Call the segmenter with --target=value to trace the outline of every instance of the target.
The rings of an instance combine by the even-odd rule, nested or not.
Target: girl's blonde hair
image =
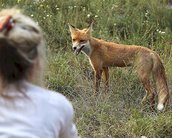
[[[5,9],[1,11],[0,12],[0,92],[4,90],[2,89],[8,85],[8,84],[15,83],[19,84],[24,80],[25,80],[36,83],[37,84],[41,84],[42,82],[42,73],[44,65],[45,53],[43,34],[38,24],[30,18],[22,13],[20,10],[16,9],[12,8],[14,9]]]

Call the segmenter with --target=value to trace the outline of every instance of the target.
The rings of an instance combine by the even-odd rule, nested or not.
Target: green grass
[[[163,113],[156,112],[151,112],[149,109],[149,105],[147,102],[143,107],[140,103],[145,93],[144,89],[139,80],[135,71],[131,68],[110,68],[110,89],[109,93],[105,94],[102,89],[99,96],[93,96],[93,73],[88,60],[82,53],[76,57],[71,50],[71,41],[67,23],[70,23],[80,28],[89,26],[87,25],[94,20],[93,33],[94,36],[103,39],[120,43],[142,45],[150,48],[156,51],[160,56],[164,64],[166,71],[170,92],[171,94],[172,84],[172,72],[172,47],[171,49],[172,41],[172,11],[167,8],[167,2],[156,0],[151,1],[145,0],[61,0],[43,0],[38,2],[30,0],[0,0],[0,8],[12,7],[15,6],[23,9],[27,15],[32,17],[36,21],[37,21],[44,31],[47,45],[47,57],[48,61],[47,68],[45,72],[45,77],[46,87],[53,90],[58,91],[62,93],[71,100],[75,110],[75,120],[79,134],[83,138],[139,138],[143,135],[149,138],[170,138],[172,134],[172,113],[171,102],[167,111]]]

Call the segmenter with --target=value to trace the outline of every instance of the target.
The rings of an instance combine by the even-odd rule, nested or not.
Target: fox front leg
[[[109,71],[108,67],[104,67],[103,70],[103,77],[105,85],[105,92],[107,93],[109,90]]]
[[[99,91],[100,85],[101,80],[102,70],[95,70],[95,95],[98,95]]]

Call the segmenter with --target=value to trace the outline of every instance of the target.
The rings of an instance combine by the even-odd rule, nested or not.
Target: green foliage
[[[77,57],[72,53],[70,35],[68,29],[67,23],[71,23],[79,28],[87,27],[90,22],[94,21],[93,34],[96,37],[111,41],[115,41],[119,43],[142,45],[150,48],[159,53],[166,69],[167,79],[168,77],[170,92],[172,88],[171,82],[172,62],[172,51],[171,47],[172,43],[172,10],[167,7],[167,0],[81,0],[0,0],[0,8],[18,7],[23,9],[25,13],[39,23],[45,33],[45,35],[47,46],[47,58],[48,60],[45,78],[47,88],[62,92],[65,95],[71,100],[74,106],[76,113],[75,119],[79,133],[84,138],[106,138],[139,138],[143,135],[152,138],[170,138],[172,126],[171,109],[164,113],[151,112],[149,109],[149,104],[141,106],[140,102],[143,97],[145,92],[136,75],[132,68],[124,69],[119,68],[110,70],[110,91],[108,94],[104,94],[102,89],[97,97],[93,96],[93,74],[87,58],[82,54],[78,55]]]
[[[87,26],[90,22],[94,21],[94,33],[96,37],[99,37],[104,39],[111,40],[121,41],[129,43],[134,44],[144,45],[148,47],[153,47],[157,48],[159,43],[166,45],[171,45],[172,17],[171,19],[172,10],[168,9],[166,3],[158,0],[151,1],[145,0],[106,0],[99,1],[93,0],[57,0],[18,0],[2,0],[1,4],[1,8],[10,7],[18,7],[24,9],[27,14],[37,20],[45,32],[47,36],[48,43],[51,47],[53,45],[52,49],[64,48],[68,45],[69,37],[68,27],[67,24],[68,22],[73,24],[80,28]]]
[[[146,115],[136,112],[134,112],[131,116],[128,122],[127,123],[129,131],[134,134],[138,136],[141,135],[139,136],[143,135],[148,136],[152,138],[160,138],[164,137],[166,138],[170,138],[172,134],[171,129],[172,129],[172,125],[171,120],[172,122],[171,112],[167,112],[159,114],[152,114]]]

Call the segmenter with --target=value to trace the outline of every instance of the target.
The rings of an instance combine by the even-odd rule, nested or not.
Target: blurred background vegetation
[[[109,41],[113,41],[119,43],[141,45],[149,48],[157,52],[160,56],[164,64],[166,71],[170,92],[171,94],[172,84],[171,86],[172,78],[172,56],[172,9],[167,0],[82,0],[0,0],[0,9],[13,7],[20,8],[29,16],[35,20],[42,28],[45,34],[47,50],[47,66],[45,76],[46,87],[53,90],[61,92],[70,99],[74,106],[76,112],[75,120],[79,133],[82,138],[138,138],[144,135],[150,138],[171,138],[172,134],[172,121],[171,102],[168,109],[165,113],[151,112],[149,109],[149,104],[141,106],[140,102],[145,92],[137,77],[136,72],[131,69],[133,68],[112,68],[110,71],[110,92],[106,95],[101,91],[98,97],[93,96],[92,71],[87,58],[82,54],[76,57],[71,50],[71,41],[67,23],[71,23],[79,28],[87,27],[94,20],[93,33],[94,37],[101,38]]]

